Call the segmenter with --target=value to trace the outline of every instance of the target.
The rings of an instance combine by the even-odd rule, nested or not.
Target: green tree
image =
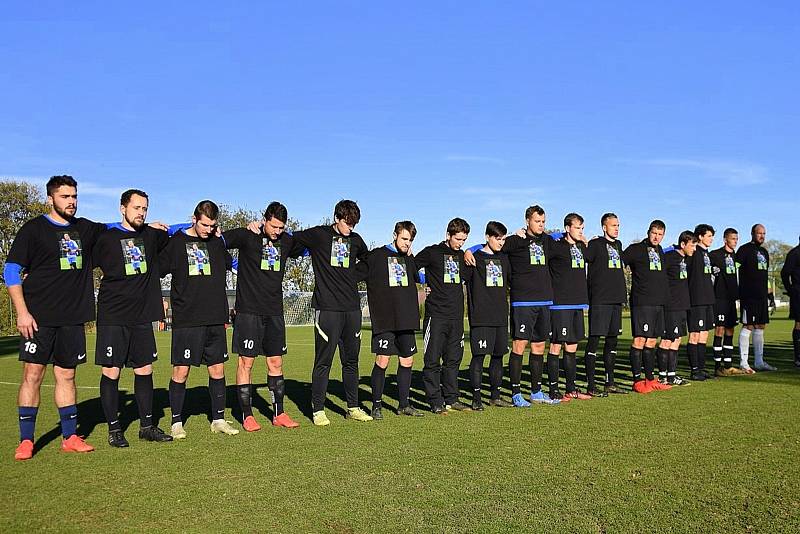
[[[778,240],[767,240],[763,245],[769,254],[770,261],[769,264],[769,276],[770,282],[776,297],[782,297],[784,301],[789,298],[782,283],[780,277],[780,272],[784,264],[786,256],[793,246]]]

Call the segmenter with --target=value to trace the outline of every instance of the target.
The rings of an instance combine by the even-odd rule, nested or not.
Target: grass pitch
[[[46,379],[36,435],[38,453],[29,462],[14,462],[12,452],[17,443],[16,394],[21,371],[16,355],[17,338],[0,339],[0,467],[0,531],[119,531],[166,530],[195,531],[366,532],[800,532],[800,373],[792,367],[791,323],[782,312],[767,328],[767,360],[780,368],[779,372],[721,379],[641,396],[636,394],[549,406],[409,418],[387,413],[383,422],[359,423],[343,419],[344,397],[338,362],[334,364],[329,401],[330,428],[315,428],[310,421],[310,377],[313,355],[313,330],[309,327],[288,329],[289,353],[285,360],[288,412],[303,425],[292,431],[264,425],[270,412],[262,360],[254,376],[259,388],[254,410],[265,429],[257,433],[234,436],[211,435],[205,413],[210,409],[205,368],[192,369],[186,401],[188,440],[164,444],[141,443],[135,438],[138,425],[130,369],[123,372],[121,405],[131,447],[121,451],[109,448],[98,393],[99,370],[93,365],[94,336],[88,336],[89,364],[78,368],[80,433],[98,448],[93,454],[60,454],[58,416],[52,401],[52,375]],[[168,425],[169,335],[158,334],[155,412],[163,429]],[[361,364],[361,399],[369,406],[369,331],[364,331]],[[228,406],[239,417],[234,390],[235,360],[227,364]],[[423,408],[420,354],[415,364],[413,402]],[[387,407],[396,408],[393,361],[387,377]],[[461,378],[462,391],[467,391],[468,346]],[[620,360],[627,360],[628,333],[619,348]],[[627,385],[627,365],[620,365],[619,376]]]

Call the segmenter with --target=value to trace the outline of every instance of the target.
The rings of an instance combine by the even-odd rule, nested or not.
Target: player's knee
[[[151,375],[153,371],[152,366],[152,364],[147,364],[147,365],[136,368],[133,370],[135,375],[142,376],[144,376]]]
[[[252,369],[254,362],[254,358],[240,356],[238,360],[238,368],[248,371]]]
[[[116,367],[102,367],[102,375],[113,380],[117,380],[120,376],[121,372],[121,369]],[[138,374],[140,373],[135,373]]]
[[[46,369],[46,366],[35,364],[28,364],[26,363],[23,369],[23,381],[25,385],[29,385],[39,387],[43,381]]]
[[[375,361],[376,365],[377,365],[385,370],[388,366],[389,362],[389,357],[387,356],[377,355]]]
[[[74,383],[75,377],[75,368],[62,368],[54,365],[54,374],[55,380],[57,384],[65,384]]]
[[[401,367],[405,367],[409,368],[413,366],[413,357],[403,357],[399,358],[399,363]]]
[[[189,373],[189,366],[174,366],[172,374],[172,380],[178,383],[183,383],[187,380]]]
[[[224,364],[216,364],[208,367],[208,371],[209,375],[212,379],[219,379],[224,378]]]

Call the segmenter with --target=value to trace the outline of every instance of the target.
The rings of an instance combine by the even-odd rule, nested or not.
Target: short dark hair
[[[492,237],[502,237],[508,234],[507,227],[503,223],[496,221],[489,221],[486,226],[485,235]]]
[[[709,232],[713,235],[715,235],[715,229],[711,225],[705,224],[699,224],[695,227],[694,232],[698,238],[704,235]]]
[[[268,221],[274,217],[275,218],[284,223],[286,223],[288,218],[288,211],[286,207],[279,202],[273,200],[266,208],[263,215],[264,220]]]
[[[447,229],[447,234],[452,236],[456,234],[461,232],[469,234],[470,230],[470,226],[466,220],[457,217],[448,222]]]
[[[130,201],[134,195],[140,196],[144,198],[149,200],[148,195],[144,191],[136,189],[128,189],[122,193],[120,201],[120,205],[127,206]]]
[[[605,225],[608,219],[612,219],[613,218],[618,219],[618,217],[615,213],[611,212],[607,212],[602,215],[601,220],[601,225]]]
[[[661,220],[656,219],[656,220],[651,221],[651,222],[648,228],[648,233],[655,228],[655,229],[664,230],[666,229],[666,224]]]
[[[679,246],[684,244],[688,242],[697,242],[698,238],[696,234],[689,230],[685,230],[679,235],[678,244]]]
[[[198,203],[194,211],[194,217],[199,218],[203,215],[212,220],[216,220],[219,215],[219,208],[213,201],[209,200],[204,200]]]
[[[525,215],[525,219],[527,220],[531,218],[531,217],[534,213],[540,215],[545,215],[545,211],[541,206],[537,205],[532,205],[534,206],[529,206],[526,210]]]
[[[732,234],[734,234],[738,235],[738,231],[735,228],[729,227],[724,230],[723,237],[727,237]]]
[[[413,222],[406,220],[400,221],[395,224],[394,230],[394,234],[399,235],[402,230],[409,231],[412,242],[417,235],[417,230]]]
[[[751,228],[751,236],[755,234],[756,231],[758,226],[764,226],[764,225],[760,223],[755,223]]]
[[[64,186],[68,186],[77,188],[77,183],[75,179],[71,176],[67,175],[59,175],[55,176],[52,176],[48,181],[46,185],[47,196],[52,196],[59,187]]]
[[[358,206],[355,201],[344,199],[336,203],[334,210],[334,219],[341,220],[352,226],[359,224],[361,214]]]
[[[571,226],[576,220],[580,224],[585,223],[584,218],[580,215],[573,212],[566,215],[564,219],[564,227]]]

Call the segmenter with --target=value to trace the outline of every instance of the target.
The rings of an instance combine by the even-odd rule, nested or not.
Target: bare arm
[[[38,326],[35,320],[28,310],[21,285],[13,285],[8,287],[8,291],[17,314],[17,328],[21,335],[26,339],[31,339],[36,331],[38,331]]]

